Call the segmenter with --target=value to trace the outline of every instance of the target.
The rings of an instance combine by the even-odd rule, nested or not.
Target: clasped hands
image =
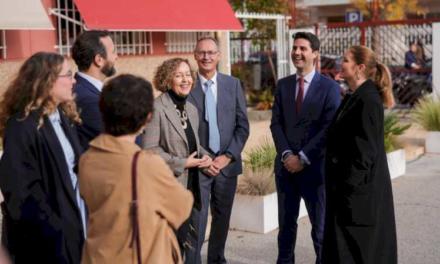
[[[197,167],[203,170],[204,173],[210,176],[217,176],[223,168],[227,166],[231,161],[231,159],[225,155],[221,155],[216,157],[213,159],[207,155],[203,155],[203,157],[201,158],[196,158],[197,152],[193,152],[187,159],[186,161],[185,168]]]
[[[285,158],[283,162],[285,169],[291,173],[299,172],[304,169],[303,163],[302,165],[299,155],[290,154]]]

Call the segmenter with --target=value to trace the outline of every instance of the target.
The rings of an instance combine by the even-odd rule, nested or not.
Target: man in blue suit
[[[208,263],[226,263],[224,252],[229,226],[229,222],[235,193],[237,185],[237,177],[242,171],[241,153],[249,134],[249,125],[247,117],[245,97],[239,80],[233,77],[219,73],[216,68],[220,58],[220,53],[216,39],[209,37],[198,40],[194,53],[198,66],[198,79],[189,99],[197,108],[199,113],[199,136],[201,145],[214,156],[213,165],[203,173],[200,173],[200,187],[202,206],[201,212],[194,217],[193,222],[198,223],[198,241],[194,242],[196,249],[196,256],[190,256],[186,263],[201,263],[200,251],[204,240],[208,214],[208,207],[211,206],[212,221],[208,249]]]
[[[114,65],[117,58],[116,49],[108,31],[101,31],[93,30],[83,32],[75,41],[72,47],[72,57],[77,65],[79,72],[75,75],[76,83],[74,86],[75,98],[80,115],[83,123],[78,128],[78,133],[81,144],[84,150],[88,149],[89,142],[97,136],[103,130],[101,116],[99,109],[99,98],[103,85],[104,80],[116,73]]]
[[[296,74],[284,78],[278,81],[272,113],[271,130],[277,151],[277,156],[275,162],[275,174],[278,199],[279,221],[278,248],[278,256],[277,263],[295,263],[294,250],[296,241],[297,225],[301,197],[304,200],[312,226],[312,237],[317,258],[315,263],[320,263],[324,223],[325,198],[324,177],[324,154],[326,131],[340,103],[340,89],[337,83],[315,71],[315,65],[319,57],[319,39],[311,33],[300,32],[294,35],[294,43],[291,58],[297,70]]]

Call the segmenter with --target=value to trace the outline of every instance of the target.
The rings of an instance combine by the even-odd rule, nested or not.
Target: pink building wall
[[[7,59],[12,59],[11,60],[27,58],[34,53],[40,51],[49,51],[56,52],[55,46],[57,42],[56,34],[56,30],[7,30],[6,33]],[[43,5],[46,10],[50,8],[54,7],[54,0],[42,0]],[[55,29],[55,19],[51,16],[54,27]]]

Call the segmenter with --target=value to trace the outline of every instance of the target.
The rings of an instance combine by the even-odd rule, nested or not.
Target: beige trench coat
[[[126,142],[109,135],[101,135],[90,143],[90,149],[81,157],[79,165],[79,177],[81,194],[87,204],[89,212],[87,231],[87,239],[84,246],[82,260],[82,264],[129,263],[136,263],[136,256],[135,247],[130,247],[132,236],[132,225],[130,215],[130,203],[132,198],[131,183],[131,168],[133,156],[140,148],[133,143]],[[149,264],[164,263],[182,263],[179,248],[173,229],[177,229],[189,216],[193,202],[192,194],[180,185],[166,164],[159,156],[142,150],[137,165],[139,219],[142,255],[142,263]]]

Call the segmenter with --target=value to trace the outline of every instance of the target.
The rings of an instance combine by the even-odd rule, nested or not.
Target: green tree
[[[397,20],[406,19],[408,14],[415,14],[419,15],[423,14],[427,12],[426,8],[421,7],[418,0],[377,0],[377,7],[378,19],[383,20]],[[364,16],[371,19],[373,16],[374,11],[373,10],[373,0],[369,1],[365,0],[351,0],[351,2],[355,7],[361,11]]]
[[[271,40],[276,38],[276,20],[248,19],[243,20],[246,32],[240,32],[240,37],[247,38],[252,38],[254,42],[259,45],[261,50],[266,50],[270,49],[270,44]],[[232,7],[236,12],[262,13],[279,14],[284,14],[288,15],[289,10],[288,5],[288,0],[229,0]]]
[[[256,19],[243,19],[245,31],[233,33],[232,37],[243,39],[251,39],[254,45],[258,46],[260,51],[266,53],[268,58],[271,70],[274,80],[277,80],[274,62],[272,60],[272,53],[271,44],[272,40],[276,39],[276,20]],[[235,12],[259,13],[278,14],[282,14],[289,15],[289,0],[228,0]]]

